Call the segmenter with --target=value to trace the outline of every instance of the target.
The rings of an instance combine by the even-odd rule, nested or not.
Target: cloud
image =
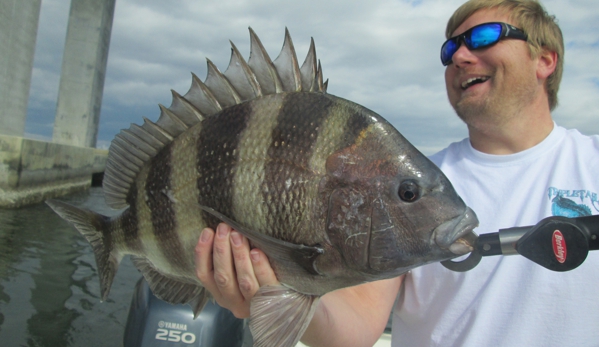
[[[254,29],[272,58],[276,58],[282,46],[285,26],[290,30],[299,59],[302,63],[313,36],[325,76],[329,81],[329,93],[354,101],[371,109],[386,118],[420,149],[428,154],[466,136],[465,126],[455,115],[447,100],[439,51],[448,17],[463,1],[459,0],[384,0],[365,2],[306,0],[301,1],[249,0],[221,0],[209,3],[189,0],[170,2],[158,0],[117,0],[115,11],[98,139],[107,144],[120,129],[142,121],[143,116],[156,120],[159,114],[157,104],[171,105],[171,88],[185,95],[191,83],[191,71],[205,79],[207,57],[223,71],[227,68],[230,55],[229,40],[233,41],[244,57],[249,55],[249,25]],[[549,12],[558,14],[567,45],[565,74],[560,94],[560,106],[554,114],[555,120],[568,127],[578,127],[589,133],[599,133],[594,110],[599,109],[599,65],[595,63],[599,52],[599,11],[594,0],[548,0],[543,2]],[[41,124],[54,117],[57,91],[70,0],[43,0],[27,124]],[[27,132],[34,133],[32,126],[27,125]]]

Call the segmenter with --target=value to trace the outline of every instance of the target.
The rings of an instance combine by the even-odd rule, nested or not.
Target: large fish
[[[145,119],[142,126],[134,125],[119,133],[110,146],[103,186],[107,204],[116,209],[126,208],[118,217],[110,218],[54,200],[47,202],[59,215],[73,224],[93,246],[101,284],[101,298],[106,299],[121,257],[128,254],[146,279],[155,295],[170,303],[189,303],[197,315],[209,297],[194,272],[194,247],[203,228],[216,226],[220,220],[228,222],[266,253],[283,287],[265,287],[258,292],[251,305],[250,325],[256,346],[293,346],[304,332],[320,296],[337,289],[400,275],[417,266],[451,258],[470,252],[475,235],[472,231],[478,222],[474,213],[463,202],[441,171],[415,148],[381,116],[359,105],[327,93],[320,66],[317,62],[313,40],[304,63],[300,68],[288,30],[280,56],[273,63],[250,27],[251,46],[250,59],[246,62],[232,43],[232,60],[223,74],[209,60],[207,77],[203,83],[194,74],[191,88],[183,97],[173,91],[173,101],[169,109],[161,105],[161,115],[156,123]]]

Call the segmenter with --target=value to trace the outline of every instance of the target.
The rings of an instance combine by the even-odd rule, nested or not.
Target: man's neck
[[[488,123],[468,126],[470,141],[473,147],[477,150],[487,154],[504,155],[517,153],[533,147],[541,142],[553,131],[554,123],[548,109],[546,112],[539,113],[535,116],[531,114],[519,117],[513,117],[509,120],[503,122],[491,124]]]

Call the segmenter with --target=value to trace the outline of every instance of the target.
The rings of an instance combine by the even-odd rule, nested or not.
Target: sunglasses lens
[[[488,23],[473,27],[462,35],[467,47],[472,50],[486,47],[499,41],[502,31],[502,26],[498,23]],[[458,49],[460,37],[458,36],[446,41],[442,47],[441,52],[441,58],[443,65],[448,65],[451,61],[453,56]]]
[[[441,58],[443,65],[448,65],[452,58],[453,54],[457,51],[458,47],[458,45],[457,40],[453,39],[449,39],[451,40],[446,41],[442,47],[441,52]]]
[[[466,39],[467,46],[471,49],[475,49],[480,48],[496,43],[500,38],[502,30],[502,26],[498,23],[489,23],[472,28],[471,34]]]

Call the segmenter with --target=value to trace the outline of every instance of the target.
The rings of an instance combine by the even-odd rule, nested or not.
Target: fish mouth
[[[473,251],[475,243],[478,237],[472,230],[478,226],[478,220],[473,210],[467,207],[465,212],[460,216],[457,217],[438,226],[433,233],[435,243],[441,248],[449,251],[457,256],[463,255]]]

